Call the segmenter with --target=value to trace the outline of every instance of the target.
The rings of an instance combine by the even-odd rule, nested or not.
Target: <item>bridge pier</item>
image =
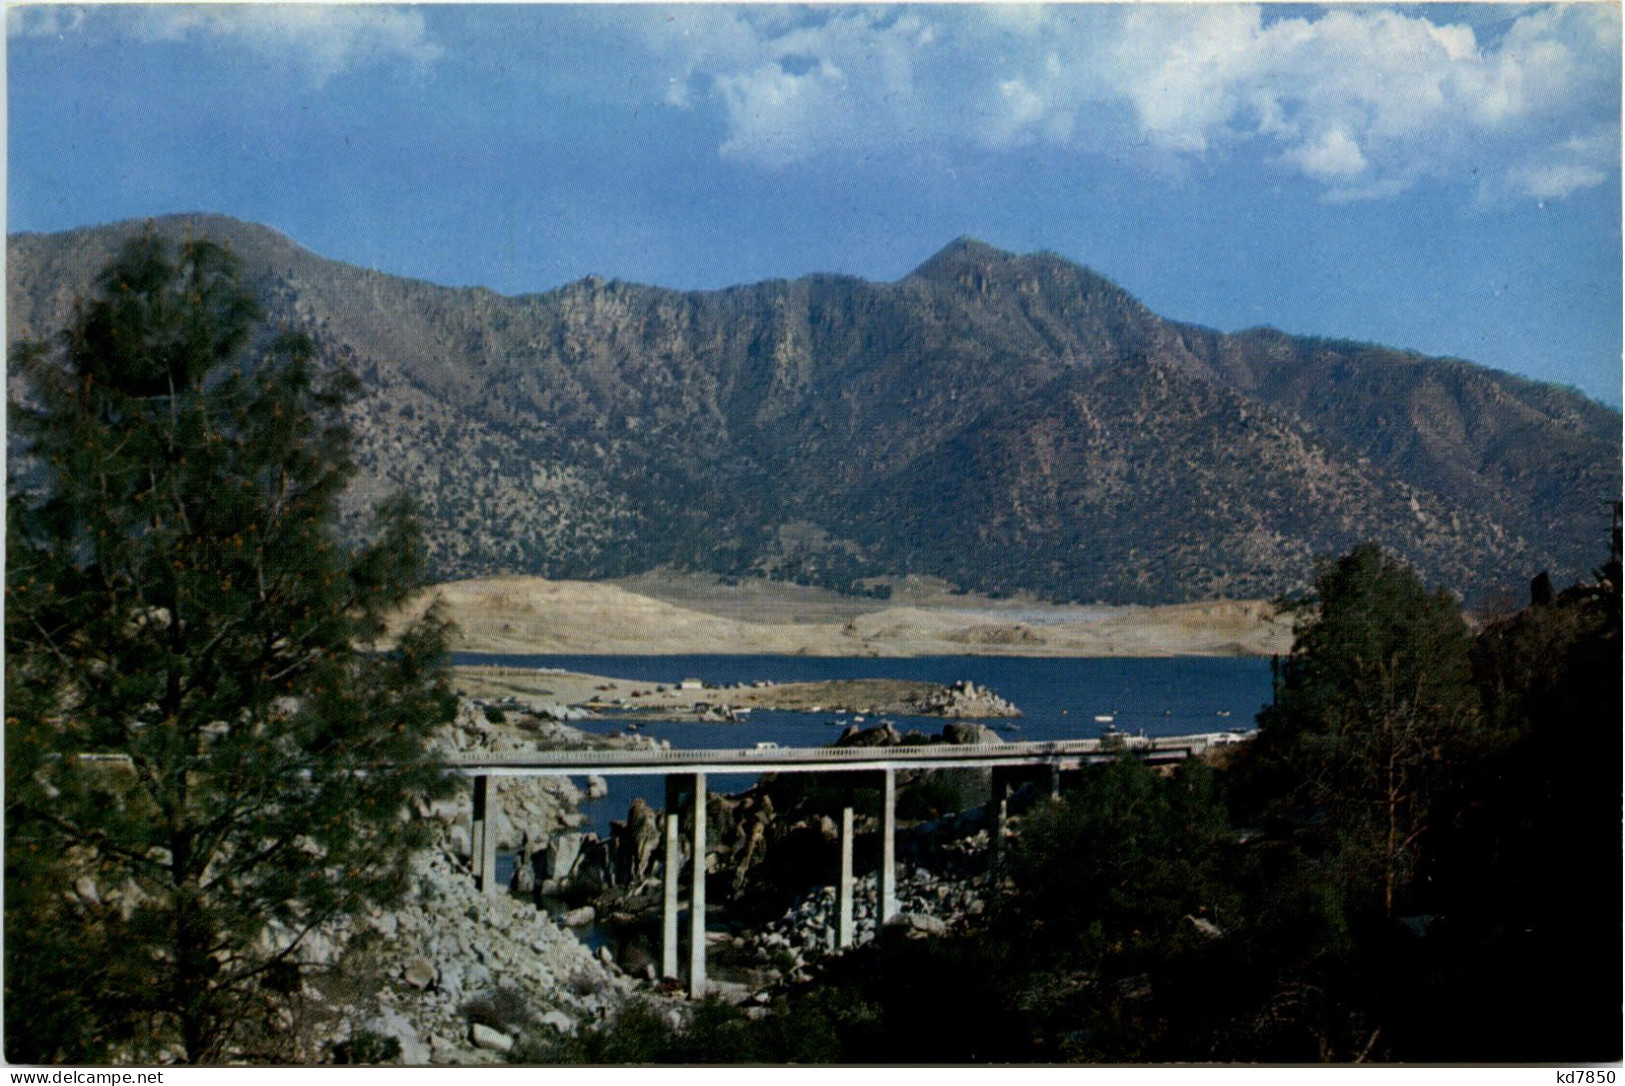
[[[678,785],[679,777],[669,775],[664,778],[665,791],[664,826],[662,937],[662,977],[674,979],[679,976],[678,918],[680,870],[682,858],[679,825],[679,809],[680,795]]]
[[[691,911],[690,924],[690,996],[696,999],[702,998],[707,988],[706,965],[706,804],[707,794],[705,773],[696,773],[691,778],[693,791]]]
[[[705,879],[706,815],[706,777],[704,773],[666,775],[665,783],[662,925],[662,976],[673,980],[679,976],[679,890],[683,860],[680,830],[680,809],[686,791],[691,815],[691,845],[689,990],[694,999],[702,997],[707,987],[705,923],[706,903]]]
[[[497,834],[496,819],[500,808],[494,782],[490,774],[478,774],[474,778],[473,809],[470,834],[471,862],[477,888],[490,896],[498,893],[496,869]]]
[[[1006,848],[1005,833],[1008,824],[1009,796],[1012,789],[1009,775],[996,767],[991,772],[991,792],[989,806],[991,824],[989,828],[990,874],[1001,875],[1004,869]]]
[[[895,835],[896,831],[896,774],[894,769],[888,768],[883,770],[882,813],[882,856],[879,880],[880,886],[879,914],[877,918],[877,929],[898,914]]]
[[[838,909],[838,946],[843,949],[853,945],[855,933],[854,924],[854,899],[855,885],[853,873],[854,838],[854,814],[850,793],[842,810],[840,830],[840,867],[837,887]]]

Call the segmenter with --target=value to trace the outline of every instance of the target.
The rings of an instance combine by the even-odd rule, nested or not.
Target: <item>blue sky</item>
[[[53,230],[178,211],[209,210],[268,224],[322,255],[445,284],[529,293],[590,274],[682,288],[706,288],[825,270],[895,280],[961,234],[1017,251],[1051,250],[1108,275],[1163,315],[1232,331],[1260,324],[1452,355],[1575,387],[1617,407],[1621,380],[1620,13],[1614,5],[1076,6],[453,5],[8,6],[8,229]]]

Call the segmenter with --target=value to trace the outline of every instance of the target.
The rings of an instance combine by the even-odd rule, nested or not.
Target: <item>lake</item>
[[[964,679],[988,688],[1023,710],[1020,719],[994,722],[1009,741],[1096,737],[1106,725],[1095,718],[1109,715],[1119,730],[1155,736],[1253,728],[1255,715],[1272,697],[1270,660],[1250,657],[1062,658],[964,656],[903,658],[722,655],[706,656],[590,656],[457,653],[454,663],[564,669],[638,683],[675,685],[684,678],[698,678],[711,685],[866,678],[910,679],[948,684]],[[746,724],[645,723],[639,729],[678,748],[741,748],[762,741],[801,747],[830,744],[853,718],[848,714],[813,714],[755,710]],[[624,819],[632,798],[640,794],[658,808],[664,801],[659,777],[611,777],[609,797],[584,806],[590,828],[604,835],[611,819]],[[941,718],[890,716],[899,731],[940,732]],[[740,791],[754,783],[753,775],[723,775],[707,781],[711,791]],[[603,733],[624,729],[625,720],[607,717],[575,724],[585,730]]]

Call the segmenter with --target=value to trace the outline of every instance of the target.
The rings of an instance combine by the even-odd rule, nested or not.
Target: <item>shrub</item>
[[[398,1039],[367,1030],[354,1032],[348,1040],[334,1044],[331,1049],[331,1062],[336,1065],[345,1066],[376,1065],[395,1062],[401,1057],[401,1046]]]
[[[532,1015],[522,996],[513,989],[499,986],[465,1001],[460,1010],[469,1023],[479,1024],[509,1034],[517,1034],[531,1021]]]

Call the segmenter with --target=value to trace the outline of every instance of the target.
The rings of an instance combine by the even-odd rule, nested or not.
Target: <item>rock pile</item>
[[[811,978],[810,970],[823,957],[838,952],[839,922],[837,889],[827,885],[803,898],[785,913],[745,939],[746,946],[758,964],[793,982]],[[986,910],[986,876],[979,875],[966,879],[949,879],[920,868],[898,886],[898,912],[886,926],[910,937],[940,936],[963,924],[969,918],[979,916]],[[870,942],[876,937],[879,908],[877,876],[869,875],[856,880],[854,898],[854,946]]]
[[[307,936],[304,958],[313,965],[336,964],[326,984],[312,984],[310,996],[336,1010],[317,1046],[340,1043],[364,1031],[398,1041],[403,1064],[469,1064],[502,1062],[525,1025],[546,1024],[567,1033],[607,1016],[635,985],[614,963],[592,953],[576,936],[526,899],[506,893],[486,894],[476,889],[469,869],[471,805],[466,795],[422,806],[412,817],[435,820],[441,827],[436,844],[412,857],[408,898],[395,908]],[[547,875],[574,870],[591,836],[578,833],[581,790],[564,778],[519,778],[499,781],[501,816],[496,820],[499,848],[534,855]],[[479,705],[464,700],[452,725],[435,741],[443,754],[605,744],[603,740],[557,722],[522,715],[514,724],[490,722]],[[604,781],[588,778],[586,795],[603,794]],[[501,1016],[477,1012],[481,1006],[506,1008]],[[615,745],[651,744],[651,739],[627,739]],[[548,842],[533,852],[531,842]]]
[[[348,946],[349,954],[340,959],[341,975],[373,977],[374,988],[345,1007],[334,1041],[364,1030],[398,1041],[403,1064],[471,1064],[500,1062],[526,1024],[547,1024],[567,1033],[609,1014],[635,985],[611,963],[604,963],[570,933],[528,902],[507,894],[487,895],[477,891],[466,868],[443,848],[420,852],[412,864],[413,888],[406,903],[328,936]],[[501,1024],[481,1023],[472,1011],[483,1003],[503,1003],[516,1009]],[[503,992],[511,993],[504,1002],[493,998]]]
[[[1008,718],[1022,715],[1019,709],[995,693],[968,680],[960,680],[950,686],[933,691],[916,699],[912,710],[915,714],[956,718]]]

